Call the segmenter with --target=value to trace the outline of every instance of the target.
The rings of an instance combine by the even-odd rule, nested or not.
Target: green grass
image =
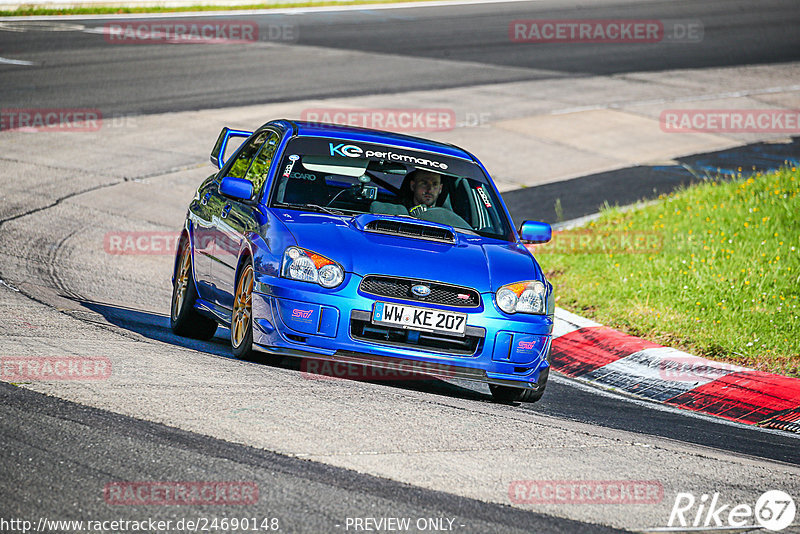
[[[711,181],[661,197],[657,203],[626,212],[615,208],[604,210],[599,219],[576,231],[558,235],[536,255],[555,287],[557,305],[620,330],[711,359],[742,365],[800,378],[800,172],[794,167],[731,181]],[[624,250],[602,250],[604,244],[614,246],[624,234],[634,245]],[[548,247],[558,253],[543,253]]]
[[[93,6],[70,8],[44,8],[32,6],[22,6],[16,10],[0,11],[0,16],[20,16],[67,15],[119,14],[156,13],[245,10],[268,9],[278,9],[298,7],[340,6],[353,5],[391,3],[411,1],[426,1],[424,0],[356,0],[334,1],[320,0],[322,1],[305,1],[268,4],[215,5],[201,5],[172,7],[152,6],[130,7]]]

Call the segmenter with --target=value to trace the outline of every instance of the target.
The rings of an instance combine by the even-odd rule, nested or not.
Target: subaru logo
[[[416,285],[411,288],[413,294],[419,297],[426,297],[430,295],[431,291],[430,287],[425,285]]]

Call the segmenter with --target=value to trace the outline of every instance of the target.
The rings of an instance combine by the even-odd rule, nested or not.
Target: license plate
[[[466,314],[413,306],[392,304],[392,303],[377,302],[374,306],[372,320],[374,324],[390,325],[408,329],[432,332],[439,332],[464,336],[466,329]]]

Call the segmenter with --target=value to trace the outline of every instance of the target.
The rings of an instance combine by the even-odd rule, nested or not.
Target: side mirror
[[[221,169],[225,162],[225,154],[228,142],[232,137],[245,138],[252,136],[252,132],[237,130],[233,130],[224,126],[211,152],[210,159],[211,163],[219,169]]]
[[[244,179],[232,177],[229,176],[222,179],[219,188],[220,193],[225,196],[241,201],[247,201],[251,200],[253,193],[253,184],[249,181]]]
[[[546,243],[550,241],[552,237],[552,229],[550,225],[546,223],[535,221],[525,221],[521,225],[519,231],[520,237],[523,242],[536,244],[541,243]]]

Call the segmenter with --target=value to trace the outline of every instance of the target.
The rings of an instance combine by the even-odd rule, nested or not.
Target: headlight
[[[333,288],[341,284],[344,278],[344,272],[341,266],[332,260],[308,250],[297,247],[288,247],[284,253],[281,272],[282,276],[290,279],[316,283],[326,288]]]
[[[540,281],[526,281],[517,283],[508,284],[500,288],[496,294],[496,301],[499,308],[504,312],[510,314],[516,313],[543,314],[547,313],[546,293],[547,291],[545,285]]]

